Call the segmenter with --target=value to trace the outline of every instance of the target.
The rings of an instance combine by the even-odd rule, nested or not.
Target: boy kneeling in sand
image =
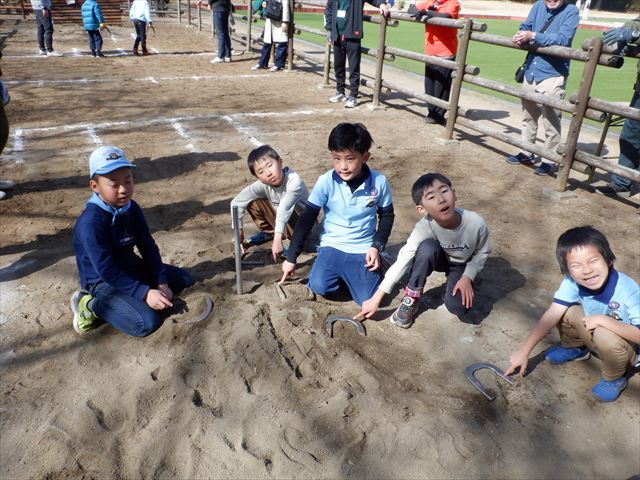
[[[283,275],[281,282],[294,273],[297,259],[321,209],[325,210],[318,253],[309,276],[308,287],[316,294],[323,295],[338,290],[342,284],[346,284],[355,302],[359,304],[371,296],[380,282],[380,254],[384,249],[393,225],[394,213],[390,186],[385,176],[367,166],[372,139],[365,126],[361,124],[341,123],[331,131],[328,142],[333,168],[319,177],[307,201],[305,210],[296,225],[286,260],[282,265]]]
[[[247,162],[250,172],[258,179],[235,196],[231,203],[232,213],[234,205],[238,207],[240,238],[244,249],[252,245],[258,245],[272,240],[272,254],[274,261],[284,252],[283,240],[285,236],[291,238],[294,227],[308,197],[308,190],[303,180],[292,168],[283,166],[283,161],[277,152],[270,145],[261,145],[250,152]],[[242,219],[245,210],[247,211],[258,228],[259,232],[250,237],[245,243]]]
[[[159,250],[151,235],[140,206],[132,198],[134,187],[132,170],[135,166],[129,162],[121,149],[102,145],[92,153],[89,160],[90,178],[89,186],[93,192],[75,225],[73,243],[83,292],[75,292],[71,298],[71,307],[74,314],[73,327],[79,333],[85,333],[98,327],[105,322],[130,335],[147,336],[158,328],[163,321],[157,312],[172,307],[173,294],[193,284],[192,276],[185,270],[162,263]],[[142,256],[134,254],[134,246]]]
[[[411,268],[408,283],[404,290],[405,294],[400,305],[389,319],[393,324],[402,328],[411,328],[418,309],[418,303],[428,276],[434,271],[446,272],[447,278],[444,304],[451,313],[460,317],[466,314],[473,304],[474,297],[473,282],[477,275],[481,271],[490,252],[489,231],[483,218],[475,212],[455,208],[456,196],[450,180],[440,173],[428,173],[420,177],[412,187],[412,197],[416,205],[417,212],[423,217],[415,226],[406,243],[399,252],[397,260],[387,271],[383,280],[374,296],[364,302],[361,314],[368,318],[376,312],[385,294],[390,293],[394,286],[402,277],[407,269]]]
[[[545,359],[553,364],[562,364],[572,361],[588,360],[591,351],[596,352],[602,363],[602,378],[592,389],[592,394],[599,400],[607,402],[616,400],[627,385],[626,374],[638,359],[640,340],[640,288],[634,280],[613,268],[615,257],[606,238],[601,232],[590,226],[571,228],[559,237],[556,248],[556,255],[561,271],[565,276],[551,303],[520,348],[510,356],[511,365],[505,374],[510,374],[519,368],[521,377],[525,374],[530,353],[554,326],[558,327],[563,345],[551,348],[545,352]]]

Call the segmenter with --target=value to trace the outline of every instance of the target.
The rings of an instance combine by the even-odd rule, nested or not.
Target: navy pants
[[[447,280],[444,301],[446,308],[453,314],[457,316],[463,316],[467,311],[466,307],[462,304],[462,296],[458,291],[455,297],[452,292],[456,284],[464,272],[466,265],[453,264],[449,262],[444,251],[436,240],[432,239],[427,239],[420,244],[416,252],[409,277],[408,288],[417,291],[422,291],[426,283],[426,279],[433,271],[437,271],[446,273]]]
[[[102,49],[103,44],[103,40],[99,29],[94,30],[87,30],[89,38],[89,46],[92,54],[100,53]]]
[[[340,281],[344,282],[348,288],[354,301],[360,305],[366,300],[372,297],[381,281],[379,271],[371,272],[365,266],[365,254],[354,254],[346,253],[331,247],[320,247],[315,261],[309,276],[308,285],[311,290],[320,295],[336,291],[340,288]]]
[[[90,309],[100,318],[117,329],[129,335],[141,337],[149,335],[161,326],[162,320],[160,312],[149,307],[145,301],[134,297],[119,290],[103,281],[86,289],[94,298],[89,305]],[[194,283],[190,274],[184,269],[164,264],[166,270],[169,286],[175,294]],[[148,277],[144,271],[138,271],[130,276],[144,283],[150,284]],[[157,284],[152,286],[157,288]]]
[[[50,10],[39,10],[34,10],[37,28],[37,38],[40,50],[45,50],[49,52],[53,51],[52,41],[54,29]],[[48,12],[46,16],[44,15],[44,11]]]
[[[359,39],[341,39],[339,38],[333,48],[334,54],[334,68],[336,80],[336,91],[344,94],[346,85],[346,63],[348,60],[349,74],[350,96],[357,97],[359,91],[360,77],[361,49],[361,43]]]
[[[447,68],[430,64],[425,64],[425,78],[424,83],[425,93],[429,95],[448,102],[449,101],[450,91],[452,80],[452,70]],[[431,104],[427,104],[428,112],[428,116],[433,118],[440,122],[444,122],[444,117],[446,110]],[[444,58],[446,60],[455,60],[455,56]]]
[[[231,57],[231,41],[229,25],[229,21],[230,11],[213,11],[212,14],[217,38],[218,50],[218,57],[223,59]]]
[[[288,42],[275,42],[275,46],[276,50],[275,55],[275,66],[281,69],[283,69],[285,66],[287,54],[287,50]],[[261,55],[259,62],[260,67],[267,68],[269,63],[269,58],[272,44],[268,43],[264,43],[262,48]]]
[[[625,119],[619,139],[620,153],[618,163],[623,166],[638,170],[640,167],[640,120]],[[611,187],[618,191],[627,191],[631,189],[632,181],[613,174],[611,177]],[[631,106],[640,110],[640,94],[636,91],[633,96],[631,102]]]
[[[146,31],[147,23],[143,21],[139,20],[134,20],[134,24],[136,32],[136,38],[134,44],[133,50],[136,51],[141,43],[143,53],[147,51],[146,38]]]

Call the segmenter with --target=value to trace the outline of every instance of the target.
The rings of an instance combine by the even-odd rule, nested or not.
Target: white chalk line
[[[2,157],[0,157],[4,160],[15,161],[15,164],[24,164],[24,159],[19,154],[24,151],[23,130],[24,129],[18,128],[14,131],[12,142],[13,148]]]
[[[103,143],[97,133],[94,127],[89,127],[85,130],[90,137],[94,143],[95,145],[99,146],[103,145]]]
[[[196,149],[194,145],[190,142],[191,138],[186,131],[182,125],[177,121],[172,121],[171,124],[178,134],[181,137],[187,141],[186,147],[190,152],[195,153],[199,152],[201,150]]]
[[[256,147],[260,146],[265,142],[261,142],[256,138],[253,135],[256,129],[239,121],[229,116],[226,115],[221,118],[226,121],[237,130],[240,134],[245,136]]]
[[[48,85],[65,84],[109,83],[121,83],[124,81],[149,82],[156,83],[167,81],[185,81],[189,80],[196,81],[222,80],[233,79],[243,79],[268,78],[271,74],[244,74],[242,75],[215,75],[197,76],[199,75],[183,76],[147,77],[107,79],[94,78],[90,79],[85,78],[75,79],[47,80],[14,80],[6,81],[5,84],[10,85],[34,85],[41,87]]]

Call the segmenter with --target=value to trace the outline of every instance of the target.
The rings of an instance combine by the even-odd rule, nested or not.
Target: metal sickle
[[[513,380],[504,374],[504,372],[493,364],[485,363],[477,363],[469,366],[465,369],[465,373],[466,377],[476,389],[478,389],[489,401],[493,401],[495,397],[490,395],[485,389],[481,382],[475,378],[475,372],[482,369],[488,369],[494,372],[497,376],[501,378],[507,382],[511,385],[513,384]]]
[[[362,322],[350,317],[336,315],[332,315],[327,318],[325,325],[325,331],[329,337],[333,338],[333,324],[338,321],[349,323],[355,326],[355,327],[359,336],[366,336],[366,331]]]

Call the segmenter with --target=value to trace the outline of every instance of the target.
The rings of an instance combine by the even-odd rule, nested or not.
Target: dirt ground
[[[555,181],[504,163],[505,145],[459,129],[454,144],[438,142],[443,129],[422,123],[423,107],[395,96],[387,100],[389,108],[373,111],[366,107],[371,91],[363,89],[362,105],[350,111],[326,101],[331,91],[318,89],[322,72],[303,63],[294,72],[251,72],[258,55],[240,55],[230,64],[212,65],[213,46],[208,35],[179,25],[159,23],[149,45],[160,53],[144,59],[122,54],[131,48],[130,29],[114,27],[105,40],[106,59],[77,54],[87,49],[85,36],[74,27],[59,26],[54,39],[63,58],[37,58],[32,24],[3,20],[3,79],[10,84],[12,136],[0,164],[0,178],[13,178],[19,185],[0,205],[0,381],[0,477],[4,478],[627,478],[640,472],[640,376],[635,376],[618,402],[602,405],[588,394],[600,376],[598,359],[556,368],[541,361],[540,351],[560,340],[554,332],[536,350],[533,373],[510,386],[483,372],[477,375],[498,398],[490,403],[464,378],[464,367],[483,360],[503,367],[548,303],[561,279],[553,252],[558,234],[572,226],[591,224],[605,231],[618,258],[617,267],[638,281],[640,272],[637,202],[622,203],[593,195],[579,178],[570,183],[576,197],[561,200],[545,193]],[[425,308],[412,329],[402,330],[386,321],[400,297],[400,289],[373,321],[366,322],[368,337],[361,337],[348,325],[336,325],[333,340],[322,333],[327,314],[357,314],[357,306],[348,300],[306,299],[303,284],[313,257],[305,257],[294,281],[284,287],[289,297],[282,303],[271,284],[281,271],[263,252],[254,253],[268,264],[244,270],[245,295],[236,296],[229,201],[251,179],[244,160],[256,143],[271,143],[311,186],[330,165],[326,144],[330,129],[341,121],[363,121],[376,141],[370,165],[386,174],[393,188],[396,218],[389,249],[393,255],[401,247],[417,218],[408,193],[416,176],[427,171],[443,171],[454,181],[460,206],[482,213],[491,230],[493,251],[478,284],[477,299],[485,317],[479,325],[464,324],[441,308]],[[79,286],[71,242],[73,225],[89,195],[87,167],[88,154],[100,143],[120,146],[136,161],[136,200],[142,205],[165,261],[191,269],[198,282],[191,292],[208,292],[215,301],[214,314],[195,325],[168,321],[149,338],[130,338],[107,327],[81,338],[72,329],[68,298]],[[440,280],[430,282],[430,296],[436,297]],[[520,119],[511,117],[502,124],[517,128]]]

